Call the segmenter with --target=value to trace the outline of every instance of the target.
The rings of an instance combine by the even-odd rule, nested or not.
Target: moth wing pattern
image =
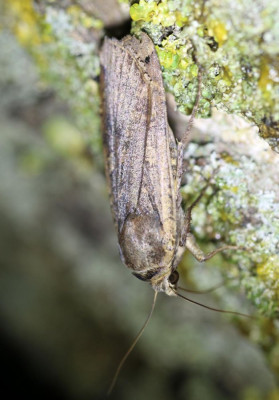
[[[106,166],[108,178],[110,182],[112,207],[114,212],[114,217],[119,229],[123,224],[127,215],[132,212],[136,207],[139,195],[143,164],[147,121],[148,117],[148,87],[143,84],[143,78],[138,68],[137,64],[131,55],[121,43],[114,39],[105,39],[101,55],[103,86],[103,92],[105,107],[104,123],[105,127],[104,132],[104,147],[106,155],[107,164]]]
[[[175,237],[175,223],[177,207],[177,195],[179,188],[177,169],[177,146],[167,121],[165,96],[159,61],[152,41],[146,34],[142,34],[141,40],[129,35],[120,41],[113,39],[105,39],[101,55],[103,96],[105,108],[104,125],[104,142],[107,164],[107,176],[110,182],[112,207],[117,228],[120,233],[128,215],[139,212],[150,214],[156,212],[162,226],[166,223],[173,225],[171,231]]]

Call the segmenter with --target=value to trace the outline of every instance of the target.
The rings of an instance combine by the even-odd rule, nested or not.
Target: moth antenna
[[[234,311],[224,310],[223,310],[208,306],[193,300],[182,295],[176,291],[172,289],[175,294],[179,297],[183,298],[183,299],[192,303],[200,306],[209,310],[215,311],[217,312],[231,314],[245,317],[253,319],[255,319],[256,318],[250,315]]]
[[[107,393],[107,396],[111,396],[110,395],[115,385],[118,378],[120,372],[125,362],[129,355],[132,351],[143,333],[150,320],[154,310],[156,302],[158,292],[156,291],[155,290],[151,309],[145,322],[136,337],[131,345],[119,363],[115,373],[113,377],[112,381]]]
[[[226,281],[224,281],[210,288],[203,290],[194,290],[188,289],[178,286],[178,290],[179,289],[186,292],[196,294],[206,294],[214,291],[220,288],[225,285]]]

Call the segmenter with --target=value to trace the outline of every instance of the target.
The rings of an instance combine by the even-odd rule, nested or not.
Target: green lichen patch
[[[276,151],[279,151],[279,131],[278,127],[279,115],[279,29],[276,21],[279,17],[278,5],[276,0],[268,1],[249,1],[237,2],[212,0],[205,2],[195,2],[187,0],[177,0],[169,1],[141,0],[130,7],[130,14],[133,21],[133,33],[139,33],[141,29],[146,31],[155,42],[163,72],[164,81],[167,89],[174,94],[179,110],[187,114],[192,110],[197,91],[197,64],[202,67],[202,94],[198,115],[206,118],[210,115],[212,105],[229,113],[242,115],[260,127],[260,133]]]
[[[279,288],[278,284],[279,258],[279,190],[276,178],[279,165],[278,157],[265,158],[265,165],[259,164],[256,150],[253,158],[246,149],[250,148],[242,144],[230,143],[230,154],[221,151],[222,145],[210,142],[200,147],[197,143],[192,143],[188,146],[186,157],[188,164],[188,170],[186,174],[188,182],[187,186],[183,187],[182,192],[188,206],[196,196],[208,181],[213,183],[209,185],[207,193],[195,209],[193,213],[192,226],[197,237],[206,242],[218,241],[239,246],[239,250],[227,254],[228,259],[232,262],[231,267],[225,269],[225,273],[239,278],[243,288],[261,313],[273,317],[279,314]],[[196,160],[204,160],[200,163]]]
[[[203,264],[195,262],[192,256],[186,253],[179,269],[184,280],[199,290],[207,289],[223,282],[223,286],[215,292],[215,298],[218,298],[218,308],[253,314],[256,320],[243,319],[237,322],[241,330],[255,342],[261,345],[273,370],[279,374],[278,355],[278,343],[279,327],[278,323],[279,307],[278,273],[279,269],[279,187],[278,175],[279,161],[278,155],[269,149],[268,145],[258,138],[255,129],[226,116],[214,112],[214,121],[196,121],[196,127],[207,132],[206,136],[196,133],[195,142],[190,143],[186,150],[187,169],[185,176],[188,182],[182,188],[185,209],[191,204],[205,185],[209,184],[208,189],[198,205],[193,209],[191,229],[197,239],[200,246],[204,251],[211,251],[225,244],[238,246],[239,250],[228,250],[219,254]],[[245,299],[255,306],[255,311],[251,310]],[[209,305],[202,297],[197,300]]]

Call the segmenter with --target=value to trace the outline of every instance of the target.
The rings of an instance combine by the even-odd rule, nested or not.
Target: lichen
[[[191,203],[194,198],[193,193],[198,193],[209,181],[209,188],[205,197],[193,212],[193,228],[197,237],[201,240],[209,242],[219,239],[226,243],[238,246],[239,250],[231,255],[233,273],[237,272],[242,286],[259,310],[265,315],[274,316],[278,315],[279,309],[279,294],[278,277],[279,255],[279,205],[278,201],[279,191],[276,175],[279,164],[279,158],[272,156],[272,150],[270,157],[265,156],[265,165],[259,164],[259,156],[257,146],[262,146],[261,141],[255,144],[255,155],[249,154],[248,145],[238,144],[235,137],[233,142],[229,143],[228,148],[231,154],[222,152],[222,145],[210,141],[201,147],[196,143],[191,143],[188,147],[185,156],[188,162],[187,175],[187,185],[181,189],[187,205]],[[237,135],[236,127],[231,126],[231,130]],[[218,140],[218,133],[215,131],[215,137],[210,140]],[[200,165],[196,161],[201,158],[205,161]],[[263,147],[263,153],[268,152],[268,148]],[[237,264],[238,271],[233,270]]]
[[[212,105],[227,112],[243,116],[259,126],[261,134],[273,148],[279,151],[279,132],[278,128],[279,112],[279,69],[278,65],[279,41],[279,31],[278,26],[275,22],[278,17],[278,7],[276,1],[247,1],[240,4],[227,1],[212,0],[205,2],[195,2],[187,0],[177,0],[169,1],[142,0],[131,6],[130,13],[133,22],[133,32],[137,34],[142,30],[146,30],[155,42],[163,72],[164,81],[167,89],[174,94],[179,110],[187,114],[191,112],[195,100],[197,88],[197,64],[202,70],[202,96],[200,102],[198,115],[204,117],[210,116]]]
[[[75,123],[81,131],[96,157],[100,152],[101,143],[99,109],[99,91],[96,79],[99,74],[98,43],[97,38],[102,36],[102,22],[88,15],[77,5],[70,5],[65,8],[56,7],[55,2],[49,3],[43,2],[36,8],[31,0],[23,2],[16,0],[5,5],[8,24],[3,25],[4,29],[10,29],[15,35],[19,41],[33,56],[39,69],[44,86],[52,86],[69,105],[75,116]]]
[[[188,145],[185,157],[187,161],[186,184],[182,189],[185,209],[197,197],[203,187],[209,183],[208,190],[193,212],[192,230],[204,250],[211,251],[223,243],[239,246],[239,250],[229,251],[207,263],[207,268],[193,262],[193,258],[186,253],[179,269],[184,280],[200,288],[210,286],[210,278],[205,271],[213,264],[219,272],[219,280],[226,279],[226,288],[237,287],[237,293],[247,296],[256,308],[256,315],[261,314],[268,318],[253,323],[249,322],[240,324],[251,338],[262,346],[274,371],[279,373],[278,360],[278,327],[276,323],[279,312],[278,270],[279,266],[279,205],[278,158],[272,155],[272,151],[262,144],[260,139],[250,139],[251,126],[243,128],[238,120],[238,130],[227,118],[227,125],[219,119],[219,125],[198,140]],[[130,7],[130,14],[133,21],[132,32],[137,35],[143,30],[153,39],[159,57],[166,89],[174,95],[178,109],[186,114],[190,114],[196,99],[198,83],[198,68],[202,73],[202,88],[197,117],[207,118],[212,115],[212,109],[216,108],[230,114],[238,115],[258,126],[260,134],[274,150],[279,151],[279,58],[279,45],[278,6],[276,1],[260,1],[236,2],[211,0],[206,2],[195,2],[186,0],[168,1],[141,0]],[[243,311],[240,294],[233,296],[227,292],[221,298],[222,308],[227,309],[235,304],[234,310]],[[243,397],[252,398],[249,393]],[[278,391],[269,396],[277,396]],[[206,130],[203,125],[202,132]]]
[[[138,34],[140,30],[145,30],[154,40],[162,68],[164,81],[167,89],[174,94],[179,110],[187,114],[191,112],[196,99],[198,67],[202,70],[202,88],[198,117],[207,117],[211,115],[212,106],[232,114],[243,116],[259,126],[261,135],[274,149],[278,150],[279,84],[278,74],[279,32],[278,27],[273,21],[278,12],[275,2],[247,2],[235,5],[228,2],[211,1],[198,3],[185,0],[160,2],[140,0],[138,4],[132,5],[130,13],[133,20],[133,33]],[[186,206],[194,200],[194,193],[198,193],[208,180],[214,182],[193,214],[193,231],[204,245],[220,240],[224,243],[237,245],[241,249],[226,255],[227,261],[224,276],[238,277],[240,286],[262,314],[275,318],[279,312],[278,270],[279,264],[278,250],[279,226],[278,192],[275,181],[272,186],[267,183],[268,179],[272,182],[278,168],[278,164],[271,162],[262,163],[251,154],[243,154],[243,149],[232,146],[232,154],[217,152],[212,143],[201,147],[193,142],[188,147],[185,157],[188,163],[187,184],[182,190]],[[204,163],[198,164],[199,157],[205,158]],[[185,263],[189,275],[189,259]],[[204,156],[207,146],[211,153]],[[211,139],[216,140],[216,131]],[[273,172],[269,175],[269,167]]]
[[[182,188],[183,204],[186,209],[199,194],[202,188],[208,185],[206,192],[193,211],[191,229],[203,250],[212,251],[224,244],[239,246],[237,250],[228,250],[206,262],[206,266],[196,262],[187,251],[179,268],[185,284],[194,286],[200,290],[224,282],[223,288],[216,293],[222,309],[232,309],[254,315],[256,319],[241,322],[240,327],[246,331],[251,339],[261,345],[274,371],[279,374],[278,357],[278,342],[279,328],[278,324],[279,306],[278,274],[279,264],[279,192],[278,177],[279,157],[257,135],[255,130],[238,118],[231,118],[223,113],[213,112],[213,122],[196,121],[196,128],[206,131],[206,137],[201,134],[195,136],[195,142],[190,143],[186,150],[185,159],[187,160],[186,183]],[[243,300],[244,296],[256,307],[254,312],[245,307]],[[250,140],[245,142],[245,136]],[[260,315],[265,316],[261,320]]]

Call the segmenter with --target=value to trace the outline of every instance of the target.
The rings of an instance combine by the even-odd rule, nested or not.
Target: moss
[[[279,69],[278,65],[279,41],[279,33],[278,24],[274,23],[279,14],[276,0],[271,1],[263,8],[260,1],[251,1],[235,4],[229,1],[221,1],[194,2],[187,0],[167,1],[141,0],[131,6],[130,13],[133,22],[133,33],[139,33],[143,28],[151,36],[156,44],[159,57],[162,67],[165,84],[168,90],[174,94],[180,111],[189,114],[195,101],[197,82],[197,75],[192,73],[193,66],[197,67],[197,61],[202,68],[203,76],[203,88],[198,115],[202,117],[210,117],[211,105],[230,113],[236,113],[247,118],[260,128],[260,133],[275,150],[279,151],[279,131],[278,127],[279,115]],[[266,120],[272,120],[274,125],[266,124]]]

